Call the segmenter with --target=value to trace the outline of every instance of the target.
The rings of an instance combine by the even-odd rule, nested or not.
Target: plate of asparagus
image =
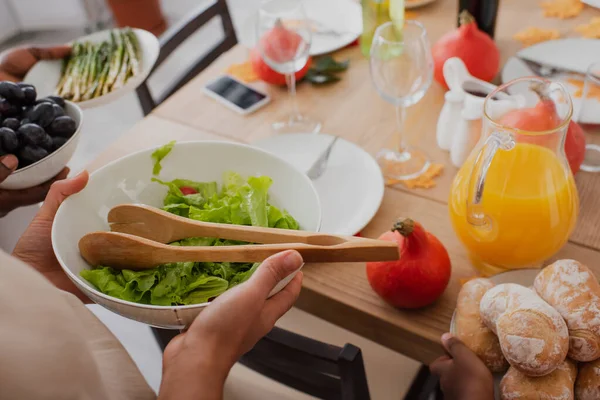
[[[40,96],[57,95],[76,103],[83,109],[95,107],[109,103],[134,90],[145,81],[157,60],[160,48],[158,40],[151,32],[133,28],[103,30],[81,38],[71,43],[72,49],[71,55],[62,60],[40,61],[27,74],[24,81],[35,86]]]

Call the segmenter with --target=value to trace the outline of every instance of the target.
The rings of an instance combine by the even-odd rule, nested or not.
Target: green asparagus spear
[[[134,32],[128,27],[123,34],[123,36],[129,56],[130,68],[130,72],[132,76],[138,74],[141,68],[140,65],[139,50],[137,47],[137,39]]]
[[[55,94],[60,95],[60,91],[62,87],[63,86],[67,76],[68,76],[71,63],[70,62],[72,58],[70,56],[63,59],[61,77],[58,84],[57,85],[55,90]]]
[[[126,80],[129,67],[129,54],[125,52],[123,59],[123,61],[121,65],[121,68],[113,85],[112,90],[115,90],[123,87],[125,83]]]
[[[102,94],[106,94],[111,91],[119,73],[122,65],[125,52],[124,51],[124,45],[120,35],[118,31],[115,31],[115,35],[114,35],[116,47],[112,56],[111,64],[108,75],[107,79],[103,88]]]
[[[107,61],[109,49],[110,46],[108,42],[104,42],[98,46],[93,68],[93,75],[88,81],[88,87],[85,93],[84,92],[83,100],[89,100],[94,97],[95,92],[96,92],[100,82],[104,70],[104,66],[109,61]]]
[[[83,93],[82,97],[85,97],[85,95],[89,90],[93,83],[96,78],[97,72],[97,63],[101,46],[103,44],[94,44],[92,50],[93,51],[89,71],[85,85],[85,89]]]
[[[141,50],[138,39],[135,33],[131,28],[127,28],[128,30],[128,35],[130,38],[135,51],[136,58],[137,58],[140,62],[142,57],[141,54]]]
[[[67,66],[65,71],[61,80],[57,86],[57,94],[60,96],[64,96],[68,89],[68,82],[70,82],[70,77],[77,62],[80,50],[80,44],[76,42],[73,46],[71,54],[68,60]]]
[[[76,43],[74,47],[73,58],[71,62],[72,63],[69,74],[66,79],[61,91],[61,96],[67,99],[73,99],[73,88],[77,75],[79,72],[82,59],[82,46],[80,43]]]
[[[77,102],[81,100],[82,95],[85,89],[85,84],[87,81],[87,77],[89,73],[89,69],[91,62],[91,53],[90,49],[91,44],[87,41],[84,45],[84,52],[82,56],[82,61],[81,68],[79,72],[76,77],[75,84],[73,90],[73,101]]]
[[[107,58],[105,61],[95,89],[91,97],[92,98],[98,97],[102,95],[102,90],[105,84],[106,80],[107,79],[110,67],[110,60],[107,56]]]
[[[110,68],[116,55],[117,44],[115,35],[113,29],[110,32],[110,42],[109,46],[107,50],[106,58],[106,62],[103,66],[102,73],[98,83],[98,86],[95,91],[93,97],[98,97],[102,95],[105,91],[104,89],[107,84],[108,77],[110,73]]]

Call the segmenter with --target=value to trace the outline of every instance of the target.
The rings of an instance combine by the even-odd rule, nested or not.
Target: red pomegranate
[[[251,50],[250,55],[250,62],[254,71],[260,80],[273,85],[286,85],[286,80],[285,75],[275,71],[269,65],[265,63],[261,56],[259,51],[256,48]],[[306,64],[302,69],[295,73],[295,78],[297,81],[303,78],[310,67],[311,61],[310,56]]]
[[[443,65],[449,58],[456,57],[460,58],[465,64],[470,74],[478,78],[489,82],[493,79],[499,70],[500,62],[499,50],[493,40],[484,32],[478,29],[475,19],[464,9],[460,15],[460,27],[442,36],[432,47],[432,53],[434,61],[434,76],[437,81],[447,88],[443,73]]]
[[[388,303],[399,308],[419,308],[433,303],[444,291],[449,281],[451,273],[451,264],[447,251],[438,239],[433,235],[425,230],[419,223],[407,218],[398,221],[391,231],[385,233],[379,237],[380,240],[395,241],[399,246],[400,259],[395,261],[375,262],[369,262],[366,267],[368,280],[374,291]]]
[[[260,39],[259,45],[265,57],[277,63],[285,63],[295,59],[299,46],[303,45],[303,39],[299,34],[286,28],[278,19],[273,28],[264,34]],[[254,71],[260,79],[267,83],[279,85],[286,85],[285,75],[275,71],[266,63],[256,47],[250,52],[250,62]],[[306,73],[310,66],[310,56],[302,69],[295,73],[296,80],[300,80]]]

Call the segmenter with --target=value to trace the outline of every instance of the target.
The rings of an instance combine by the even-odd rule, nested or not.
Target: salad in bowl
[[[187,142],[167,145],[158,149],[143,151],[116,161],[93,173],[87,187],[80,193],[66,200],[58,211],[52,233],[53,245],[60,264],[73,282],[94,301],[124,316],[159,327],[180,328],[187,325],[213,299],[229,289],[246,281],[258,267],[260,263],[186,262],[163,264],[147,270],[117,269],[107,265],[88,265],[78,252],[77,243],[82,236],[93,231],[109,230],[105,217],[111,208],[120,204],[134,203],[154,206],[179,216],[200,221],[288,229],[318,230],[320,222],[320,207],[318,197],[309,179],[302,173],[286,162],[261,150],[244,145],[222,142]],[[246,243],[217,238],[192,237],[169,244],[175,246],[208,246],[241,245]],[[290,276],[280,284],[273,294],[282,289],[294,276]]]

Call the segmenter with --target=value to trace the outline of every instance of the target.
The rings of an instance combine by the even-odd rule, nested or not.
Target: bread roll
[[[579,364],[579,371],[575,386],[576,399],[581,400],[596,400],[600,399],[600,359],[599,359],[592,362]]]
[[[481,300],[480,307],[481,318],[488,327],[497,334],[503,354],[512,367],[529,376],[542,376],[550,373],[555,369],[565,360],[568,350],[568,329],[560,314],[531,290],[525,287],[515,284],[502,284],[489,289]]]
[[[455,335],[471,350],[477,355],[492,372],[504,372],[508,367],[508,363],[502,353],[498,339],[494,333],[482,322],[480,315],[480,302],[485,292],[494,286],[494,285],[489,279],[479,278],[466,282],[461,289],[458,296],[455,320]]]
[[[501,400],[538,400],[542,399],[547,400],[574,400],[574,386],[577,373],[577,368],[574,362],[567,359],[560,364],[552,373],[541,377],[530,377],[522,373],[512,366],[503,378],[500,384],[500,396]]]
[[[558,311],[566,321],[569,332],[570,340],[569,357],[577,361],[588,362],[600,358],[600,286],[596,278],[588,268],[576,261],[570,260],[559,260],[544,269],[539,273],[534,282],[535,290],[541,297]]]

